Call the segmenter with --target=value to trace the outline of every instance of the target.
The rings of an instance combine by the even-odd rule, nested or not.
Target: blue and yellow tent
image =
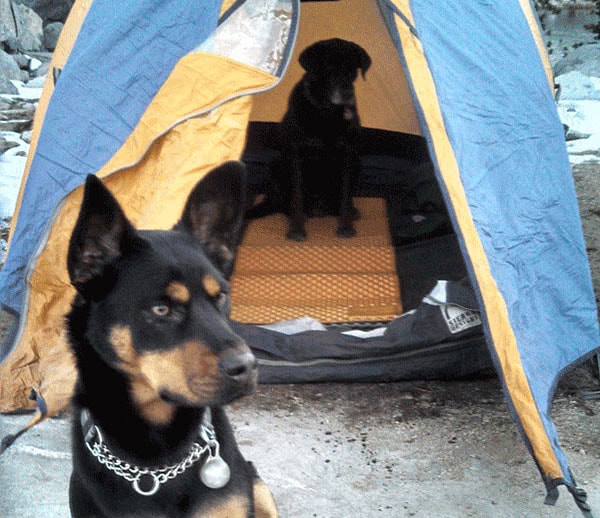
[[[0,304],[17,318],[14,332],[4,346],[0,368],[0,411],[35,407],[29,396],[34,388],[39,407],[35,420],[66,408],[75,379],[61,321],[73,295],[65,267],[68,238],[78,210],[85,175],[97,173],[121,201],[132,221],[140,227],[169,228],[176,222],[187,194],[201,176],[223,161],[243,157],[249,121],[277,122],[282,116],[289,87],[299,76],[296,54],[314,40],[336,37],[352,40],[367,48],[374,62],[367,81],[357,83],[362,123],[371,130],[422,136],[426,144],[479,306],[489,352],[504,387],[510,411],[540,471],[551,503],[558,497],[557,487],[564,483],[586,514],[585,494],[576,485],[549,414],[552,397],[561,373],[599,350],[600,341],[596,308],[562,126],[556,113],[552,75],[531,3],[527,0],[439,2],[428,0],[343,0],[300,3],[296,0],[175,2],[148,0],[124,3],[113,0],[76,1],[55,52],[34,125],[34,138],[15,214],[8,256],[0,275]]]

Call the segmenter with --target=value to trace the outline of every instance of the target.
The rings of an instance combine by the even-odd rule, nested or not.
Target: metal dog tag
[[[199,474],[201,480],[206,487],[213,489],[218,489],[224,487],[229,482],[231,473],[228,464],[219,456],[210,456],[200,469]]]

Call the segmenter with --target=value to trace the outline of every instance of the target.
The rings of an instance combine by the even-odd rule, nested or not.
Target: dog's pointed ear
[[[188,197],[181,219],[176,228],[182,228],[192,233],[200,242],[209,258],[223,273],[227,278],[230,274],[233,262],[234,254],[242,224],[246,200],[246,169],[244,164],[238,161],[228,161],[211,171],[197,184]]]
[[[135,230],[124,214],[116,199],[97,177],[93,175],[88,175],[85,183],[83,200],[78,218],[70,239],[67,260],[67,267],[71,282],[78,291],[82,292],[85,285],[91,281],[100,279],[104,273],[107,266],[113,263],[123,254],[124,242],[135,235]]]

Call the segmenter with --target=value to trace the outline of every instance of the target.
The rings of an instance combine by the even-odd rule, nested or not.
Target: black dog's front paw
[[[294,241],[298,242],[302,242],[306,240],[306,232],[304,231],[291,229],[287,234],[287,238]]]
[[[345,238],[349,238],[355,236],[356,234],[356,230],[352,227],[338,227],[336,234],[339,237]]]

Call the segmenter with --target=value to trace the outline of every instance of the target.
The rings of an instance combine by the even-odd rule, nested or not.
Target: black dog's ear
[[[181,219],[176,228],[184,228],[198,238],[210,260],[221,270],[226,277],[230,275],[236,246],[242,224],[246,200],[246,169],[243,163],[236,161],[228,161],[210,172],[197,184],[188,197]]]
[[[319,41],[307,47],[303,50],[299,56],[298,61],[299,63],[305,71],[314,71],[316,67],[318,67],[321,61],[321,57],[326,50],[327,46],[326,41]]]
[[[88,175],[85,183],[83,200],[77,221],[70,239],[67,260],[67,266],[71,282],[81,293],[85,285],[91,281],[99,279],[104,273],[107,266],[111,264],[123,254],[124,244],[128,238],[131,243],[135,230],[124,214],[116,199],[97,177],[93,175]]]
[[[363,79],[365,79],[366,72],[370,67],[371,63],[371,59],[368,53],[360,46],[355,44],[354,52],[356,57],[356,64],[358,69],[360,69]]]

